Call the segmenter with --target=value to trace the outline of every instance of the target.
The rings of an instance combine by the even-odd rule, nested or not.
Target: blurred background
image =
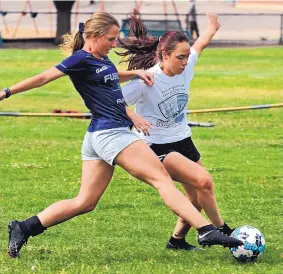
[[[205,249],[204,254],[180,252],[175,254],[166,252],[164,246],[173,228],[176,219],[162,203],[154,189],[139,183],[120,168],[116,168],[113,180],[94,213],[74,219],[45,233],[37,241],[31,240],[19,260],[10,261],[6,252],[7,244],[6,225],[13,218],[25,219],[28,215],[33,215],[55,201],[76,196],[80,183],[81,158],[80,153],[82,140],[89,121],[84,119],[55,118],[54,113],[88,113],[87,109],[68,77],[63,77],[38,89],[22,93],[0,102],[0,135],[1,139],[0,164],[0,251],[0,273],[123,273],[127,274],[200,273],[232,273],[237,274],[282,273],[282,252],[283,150],[283,72],[283,52],[282,41],[283,1],[200,1],[153,1],[97,1],[0,1],[0,68],[1,88],[10,87],[16,83],[51,68],[65,58],[58,49],[62,34],[78,29],[79,22],[84,21],[94,12],[102,10],[112,13],[121,22],[121,35],[127,35],[127,18],[132,11],[141,16],[151,33],[159,35],[167,29],[181,29],[187,32],[193,42],[206,28],[206,12],[218,13],[221,27],[213,39],[210,47],[204,51],[196,66],[194,78],[192,82],[188,109],[202,111],[188,116],[190,122],[216,125],[212,127],[196,127],[192,128],[195,144],[200,149],[204,164],[215,180],[217,197],[223,218],[235,226],[250,224],[260,229],[266,238],[267,250],[259,264],[239,264],[229,255],[229,251],[222,248]],[[120,58],[113,50],[108,57],[121,70],[126,67],[119,65]],[[187,239],[194,245],[196,237],[195,232],[190,232]],[[33,116],[44,112],[46,117]],[[213,112],[202,112],[206,109],[218,110]],[[227,111],[240,108],[246,111]]]
[[[60,43],[61,35],[67,32],[76,30],[80,21],[85,21],[91,13],[102,10],[113,14],[121,23],[123,29],[123,21],[133,12],[140,14],[144,20],[148,20],[151,25],[149,28],[162,30],[164,27],[164,22],[167,20],[178,25],[185,31],[191,32],[191,27],[197,27],[200,34],[206,28],[206,12],[218,13],[221,26],[221,30],[216,35],[214,39],[214,43],[232,43],[266,45],[283,44],[283,1],[256,1],[234,0],[215,0],[205,1],[201,0],[173,1],[169,0],[165,1],[161,0],[149,1],[138,0],[134,1],[39,1],[32,0],[14,1],[1,1],[0,3],[0,31],[2,39],[2,47],[7,47],[16,42],[34,41],[44,43],[56,44]],[[191,39],[196,39],[196,32],[191,35]],[[158,26],[155,21],[160,21]]]

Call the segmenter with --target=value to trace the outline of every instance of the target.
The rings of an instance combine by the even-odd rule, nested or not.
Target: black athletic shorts
[[[196,148],[190,136],[187,138],[177,142],[162,144],[153,144],[149,147],[153,150],[160,160],[162,163],[167,154],[171,152],[177,152],[181,154],[187,158],[195,162],[197,162],[200,158],[200,154]]]

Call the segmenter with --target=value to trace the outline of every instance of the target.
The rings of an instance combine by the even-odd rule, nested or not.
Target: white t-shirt
[[[186,112],[186,108],[188,101],[190,83],[194,75],[194,68],[198,58],[197,52],[192,47],[186,68],[181,74],[171,77],[166,75],[161,69],[159,63],[147,71],[151,72],[154,76],[154,82],[153,86],[146,86],[142,80],[136,79],[129,82],[122,87],[122,92],[126,102],[129,105],[135,105],[135,112],[152,123],[153,130],[150,130],[150,136],[141,136],[146,142],[158,144],[170,143],[179,141],[191,136],[191,130],[188,124]]]

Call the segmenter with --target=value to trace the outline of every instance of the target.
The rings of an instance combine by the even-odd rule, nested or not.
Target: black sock
[[[27,219],[21,222],[20,223],[21,229],[22,227],[23,232],[27,238],[31,236],[35,236],[40,234],[44,232],[47,228],[43,227],[43,226],[40,221],[38,217],[37,216],[33,216],[33,217]]]
[[[224,225],[221,226],[217,228],[217,229],[227,235],[231,235],[232,233],[235,229],[230,228],[225,222]]]
[[[217,229],[211,224],[201,227],[198,229],[197,230],[200,235],[205,233],[209,231],[211,231]]]
[[[183,239],[179,239],[175,238],[172,236],[169,240],[170,243],[175,246],[179,246],[183,244],[184,244],[185,240],[183,237]]]
[[[217,228],[224,229],[232,230],[231,229],[227,224],[228,223],[225,223],[221,226]]]
[[[224,224],[216,228],[223,228],[227,226],[227,224],[225,222]]]

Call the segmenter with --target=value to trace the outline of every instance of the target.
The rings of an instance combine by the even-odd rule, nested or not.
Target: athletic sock
[[[230,236],[235,229],[230,228],[227,224],[228,223],[223,223],[225,224],[221,226],[216,229],[223,233]]]
[[[185,243],[185,239],[180,239],[174,238],[173,236],[169,239],[169,243],[175,246],[181,246]]]
[[[27,219],[21,222],[20,223],[21,229],[22,227],[23,232],[27,238],[31,236],[36,236],[44,232],[47,228],[43,227],[43,226],[40,221],[38,217],[37,216],[33,216],[33,217]]]

